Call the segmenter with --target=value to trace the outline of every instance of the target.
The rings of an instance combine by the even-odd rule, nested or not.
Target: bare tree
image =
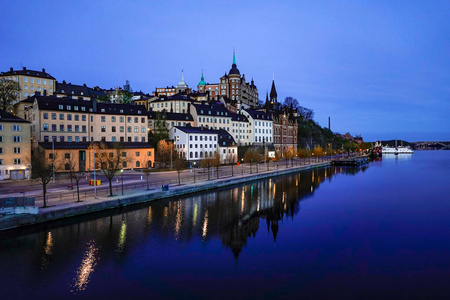
[[[12,106],[15,101],[19,98],[19,94],[21,90],[19,83],[16,81],[11,80],[4,78],[0,78],[0,110],[5,110],[3,111],[11,112]]]
[[[205,158],[201,160],[201,166],[202,168],[206,168],[208,172],[208,180],[212,179],[210,177],[210,169],[213,165],[212,159],[210,158]]]
[[[314,115],[314,111],[310,109],[300,106],[298,106],[297,109],[298,116],[302,118],[304,121],[308,121],[313,119]]]
[[[246,163],[250,163],[250,173],[252,173],[252,163],[255,162],[259,162],[261,159],[261,155],[256,151],[252,149],[248,149],[244,156],[244,162]]]
[[[149,190],[149,176],[153,171],[153,170],[149,168],[145,168],[143,169],[142,170],[142,171],[145,175],[146,176],[147,190]]]
[[[74,158],[74,152],[73,154],[71,150],[65,154],[65,170],[68,171],[68,175],[71,180],[71,185],[73,190],[72,182],[74,181],[76,182],[77,192],[77,202],[82,202],[80,201],[79,186],[79,181],[85,176],[85,172],[80,170],[79,167]]]
[[[232,153],[228,153],[226,156],[225,160],[226,164],[231,165],[232,176],[234,176],[234,171],[233,167],[236,162],[236,155]]]
[[[173,167],[177,172],[178,180],[178,184],[181,185],[181,181],[180,174],[185,168],[186,164],[185,160],[181,159],[178,153],[176,153],[173,162]]]
[[[216,178],[219,179],[219,173],[220,159],[220,155],[217,151],[214,153],[214,157],[212,159],[212,166],[216,168]]]
[[[295,110],[298,106],[299,108],[299,104],[297,100],[298,99],[296,99],[292,97],[287,97],[284,99],[283,106],[283,107],[291,111]]]
[[[124,162],[128,162],[129,160],[126,155],[123,144],[118,142],[113,142],[109,147],[106,143],[102,142],[95,147],[99,149],[96,153],[96,158],[101,169],[101,170],[109,182],[110,196],[113,196],[112,185],[112,181],[115,175],[121,171]]]
[[[43,188],[43,192],[44,206],[42,207],[47,207],[47,201],[46,197],[47,191],[47,185],[53,177],[53,173],[59,171],[61,164],[56,160],[56,155],[52,157],[53,162],[47,162],[45,155],[45,150],[40,150],[42,149],[38,148],[33,151],[31,158],[32,178],[38,180],[42,184]]]

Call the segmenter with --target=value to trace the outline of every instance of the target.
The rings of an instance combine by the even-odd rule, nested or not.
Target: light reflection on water
[[[81,264],[78,269],[77,273],[70,291],[71,293],[75,293],[83,291],[86,289],[90,281],[91,276],[94,271],[97,264],[97,255],[98,249],[95,245],[95,241],[91,241],[91,242],[87,244],[87,248],[82,260]]]
[[[22,285],[19,294],[24,299],[27,293],[43,294],[49,287],[60,299],[67,295],[67,282],[72,282],[71,293],[86,297],[100,294],[112,298],[126,298],[128,293],[139,295],[152,294],[153,298],[209,298],[207,291],[214,289],[221,298],[231,298],[232,290],[238,290],[242,298],[267,298],[274,290],[285,291],[288,299],[309,288],[317,298],[333,298],[322,293],[326,291],[346,292],[358,285],[364,293],[376,291],[379,284],[387,286],[386,291],[398,291],[394,283],[414,289],[422,281],[438,290],[450,276],[445,276],[450,269],[450,242],[441,238],[442,234],[450,237],[450,222],[445,212],[450,211],[444,195],[450,194],[444,178],[450,164],[442,159],[434,159],[435,164],[431,169],[426,167],[429,161],[422,159],[422,154],[415,154],[410,160],[397,160],[389,158],[359,168],[331,167],[256,182],[246,185],[199,194],[173,200],[156,201],[144,207],[123,209],[111,215],[81,220],[73,224],[53,227],[36,233],[32,232],[15,238],[0,239],[0,264],[4,270],[3,281]],[[46,281],[30,271],[45,266],[46,277],[55,278],[55,282]],[[414,270],[417,280],[411,279],[409,269]],[[422,193],[421,185],[427,186],[425,197]],[[379,294],[380,298],[387,298],[388,292]],[[29,259],[23,265],[23,258],[27,254]],[[25,274],[22,281],[14,279]],[[19,271],[16,266],[26,266]],[[417,257],[427,256],[426,261]],[[420,161],[420,173],[416,169]],[[15,249],[8,252],[1,249]]]

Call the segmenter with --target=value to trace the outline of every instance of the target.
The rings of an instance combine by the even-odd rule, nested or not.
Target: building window
[[[43,113],[43,119],[48,119],[48,113]]]
[[[72,114],[67,114],[67,120],[72,120]]]
[[[64,114],[61,113],[59,116],[60,121],[61,120],[64,120]]]
[[[57,125],[55,124],[50,125],[52,126],[52,131],[56,131],[57,129]]]
[[[130,133],[132,132],[132,127],[130,126],[127,127],[127,132]]]
[[[116,126],[112,126],[111,128],[112,132],[116,132]]]
[[[151,156],[152,155],[151,151],[148,151],[147,154],[147,156]]]
[[[79,121],[79,115],[77,114],[74,115],[74,120],[77,121]]]
[[[123,162],[122,165],[123,168],[127,168],[127,162]]]
[[[67,131],[70,131],[68,132],[72,131],[72,125],[67,125]]]
[[[111,122],[116,122],[116,117],[114,116],[111,117]]]
[[[19,147],[14,147],[14,154],[20,154],[21,152],[21,148]]]
[[[75,125],[75,132],[79,132],[79,125]]]
[[[134,128],[134,132],[137,133],[139,132],[139,130],[138,126],[135,126]]]
[[[101,116],[101,122],[105,122],[106,121],[106,117],[105,116]]]
[[[127,117],[127,122],[130,123],[132,122],[132,117]]]
[[[86,132],[86,125],[82,125],[82,132]]]
[[[43,124],[43,131],[48,131],[48,127],[49,128],[48,124]]]
[[[127,153],[126,152],[122,152],[122,157],[127,157]]]
[[[64,142],[64,136],[60,136],[60,142]]]
[[[52,113],[51,115],[51,119],[54,120],[56,120],[57,119],[56,114],[57,113]]]
[[[21,159],[19,158],[15,158],[14,161],[15,166],[16,165],[20,165],[21,163]]]
[[[124,126],[120,126],[120,132],[123,133],[124,131]]]
[[[62,131],[63,133],[64,129],[64,125],[62,124],[60,124],[60,131]]]
[[[116,142],[116,136],[113,136],[112,138],[112,142]]]
[[[23,80],[24,82],[28,82],[28,78],[26,77],[24,77]]]
[[[21,131],[21,125],[13,125],[13,131]]]
[[[123,123],[124,121],[124,117],[122,115],[120,118],[120,122]]]
[[[86,115],[82,115],[82,121],[86,121]]]
[[[140,166],[140,161],[136,161],[136,167],[139,168]]]
[[[106,127],[105,126],[101,126],[101,132],[106,132]]]
[[[75,138],[75,142],[79,142],[80,141],[79,136],[76,136]]]

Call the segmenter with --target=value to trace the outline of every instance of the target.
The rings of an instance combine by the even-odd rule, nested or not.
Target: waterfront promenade
[[[216,169],[209,171],[209,177],[206,169],[196,169],[195,174],[190,170],[185,170],[180,173],[180,184],[177,171],[151,173],[147,180],[145,174],[135,171],[129,171],[126,176],[121,174],[113,182],[113,196],[110,196],[108,182],[103,181],[102,186],[97,188],[97,196],[95,197],[94,187],[87,184],[89,178],[81,180],[80,197],[81,202],[77,202],[77,196],[76,187],[72,191],[67,185],[71,183],[65,179],[61,179],[48,187],[47,207],[43,208],[42,186],[33,182],[10,182],[8,187],[9,193],[5,193],[8,182],[1,182],[2,197],[25,197],[34,197],[40,212],[36,215],[5,215],[0,218],[0,230],[6,230],[84,214],[167,198],[249,182],[256,180],[300,171],[306,169],[319,167],[330,164],[330,159],[323,158],[319,160],[302,160],[282,161],[275,163],[245,164],[231,168],[231,166],[220,166],[218,177]],[[162,191],[162,185],[169,185],[168,191]]]

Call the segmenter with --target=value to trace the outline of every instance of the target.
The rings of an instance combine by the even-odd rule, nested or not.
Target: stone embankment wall
[[[0,231],[22,227],[76,216],[108,210],[147,202],[195,193],[247,183],[262,179],[275,177],[298,172],[314,168],[319,168],[330,164],[330,162],[307,166],[294,167],[289,169],[275,170],[268,172],[263,172],[250,175],[241,176],[238,174],[232,178],[226,178],[181,186],[170,187],[169,191],[145,191],[128,196],[122,195],[109,198],[104,198],[78,203],[63,204],[48,208],[43,209],[36,215],[19,215],[4,217],[0,218]]]

